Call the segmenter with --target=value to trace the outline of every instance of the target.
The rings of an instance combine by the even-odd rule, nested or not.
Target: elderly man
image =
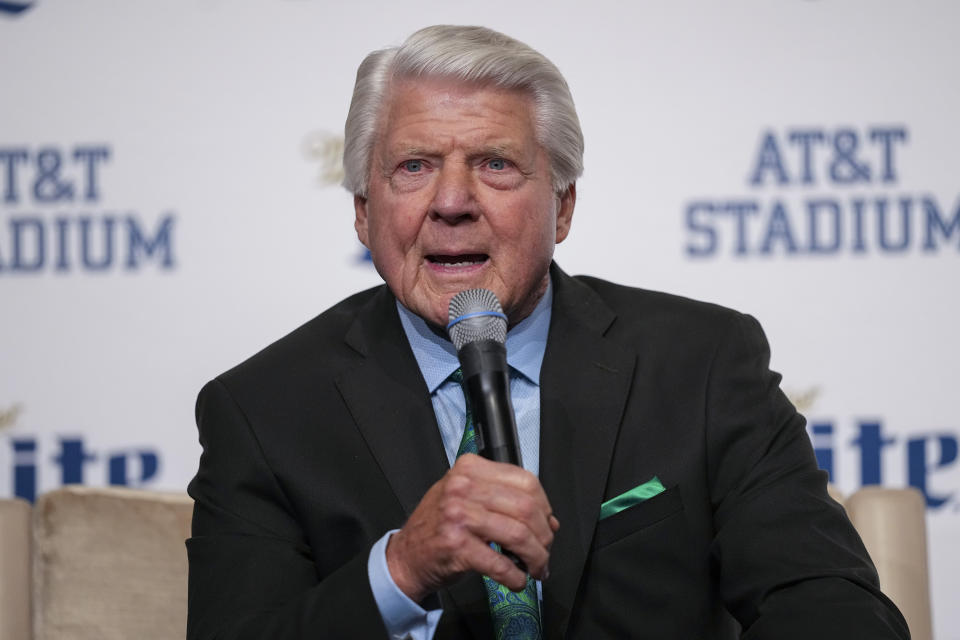
[[[206,386],[198,399],[197,416],[204,453],[189,491],[196,501],[190,558],[189,638],[733,638],[908,638],[903,618],[878,589],[875,570],[841,508],[828,498],[800,417],[778,389],[761,329],[752,318],[718,307],[584,277],[570,278],[551,262],[554,248],[569,232],[582,165],[582,135],[566,82],[551,62],[522,43],[481,27],[431,27],[415,33],[400,47],[371,53],[360,67],[346,126],[345,184],[354,194],[356,230],[387,285],[355,294]],[[460,382],[456,353],[443,330],[452,296],[478,286],[496,293],[509,320],[508,361],[524,468],[492,462],[471,453],[472,426]],[[490,543],[502,544],[520,559],[516,564]]]

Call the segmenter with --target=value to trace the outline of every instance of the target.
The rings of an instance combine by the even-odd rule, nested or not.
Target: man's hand
[[[388,567],[393,580],[404,593],[416,602],[471,570],[487,576],[515,591],[523,590],[527,576],[506,556],[493,550],[488,544],[493,540],[522,559],[533,578],[546,579],[550,547],[559,525],[537,477],[519,467],[490,461],[472,454],[459,456],[452,469],[430,488],[403,528],[391,537],[386,552]]]

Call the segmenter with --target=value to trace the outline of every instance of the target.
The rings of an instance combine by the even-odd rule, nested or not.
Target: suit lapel
[[[360,431],[407,517],[412,513],[426,492],[449,468],[448,463],[428,390],[400,323],[393,296],[385,286],[359,315],[346,335],[346,342],[364,357],[359,366],[345,371],[337,379],[336,384]],[[447,609],[451,603],[458,611],[460,618],[449,620],[457,630],[450,636],[460,636],[463,622],[481,640],[492,637],[493,632],[482,578],[472,573],[440,593]],[[441,621],[442,629],[448,621]]]
[[[555,296],[549,338],[541,375],[541,449],[540,478],[561,526],[551,550],[550,577],[543,585],[544,637],[559,638],[565,634],[598,517],[610,464],[636,362],[635,352],[603,336],[616,316],[591,290],[554,267]]]
[[[339,390],[368,446],[408,518],[428,488],[449,468],[427,389],[400,324],[393,297],[385,286],[359,315],[346,335],[346,342],[364,357],[358,366],[343,372],[336,381]]]

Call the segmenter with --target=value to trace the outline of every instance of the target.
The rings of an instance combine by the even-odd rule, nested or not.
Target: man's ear
[[[358,238],[363,245],[369,249],[368,232],[367,198],[354,194],[355,221],[355,228]]]
[[[576,201],[576,186],[574,182],[570,186],[558,195],[559,202],[556,220],[556,242],[559,243],[563,241],[569,233]]]

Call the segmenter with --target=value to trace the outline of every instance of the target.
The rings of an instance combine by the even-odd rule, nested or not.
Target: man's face
[[[535,137],[533,100],[520,92],[467,85],[447,80],[420,80],[397,82],[387,97],[371,158],[368,198],[355,197],[356,228],[360,241],[370,250],[375,266],[401,304],[435,325],[446,325],[450,298],[460,291],[472,288],[488,288],[497,295],[512,325],[529,315],[545,290],[555,244],[568,234],[575,201],[574,187],[557,196],[552,189],[549,158]]]

